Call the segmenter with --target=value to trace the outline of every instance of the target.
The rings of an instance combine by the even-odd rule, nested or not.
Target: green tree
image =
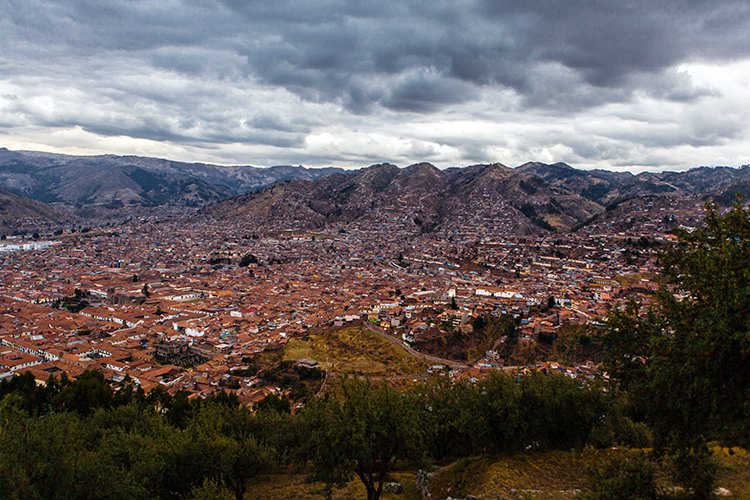
[[[247,267],[251,264],[253,264],[257,265],[259,263],[259,259],[254,255],[250,253],[246,253],[241,259],[239,263],[239,267]]]
[[[97,408],[108,408],[113,405],[114,399],[112,388],[106,380],[101,372],[96,370],[87,370],[82,374],[73,382],[66,386],[54,397],[53,402],[54,406],[65,411],[74,411],[83,416],[89,415]]]
[[[632,305],[612,316],[605,341],[607,365],[615,378],[632,394],[637,408],[653,427],[658,445],[698,449],[709,439],[719,439],[727,444],[750,445],[750,265],[750,213],[737,203],[723,216],[714,205],[708,205],[704,226],[692,232],[677,231],[678,241],[661,253],[660,260],[663,266],[664,286],[659,294],[656,306],[648,310]]]
[[[233,492],[237,500],[244,498],[249,480],[268,468],[273,462],[273,450],[257,437],[258,429],[250,412],[235,399],[227,398],[215,398],[199,408],[196,414],[191,420],[186,432],[192,442],[199,443],[201,447],[213,454],[213,462],[219,465],[218,476],[214,471],[213,475],[221,479]],[[210,471],[207,476],[211,476]]]
[[[487,427],[486,416],[480,403],[482,399],[479,386],[466,380],[454,381],[445,376],[426,381],[415,389],[420,413],[420,425],[427,454],[434,459],[440,460],[450,457],[467,456],[483,452],[487,444],[486,438],[488,433],[484,432]]]
[[[301,450],[302,461],[313,464],[315,478],[326,483],[329,496],[334,485],[343,485],[356,475],[365,486],[368,500],[380,499],[386,478],[400,459],[416,459],[421,457],[422,449],[418,415],[415,410],[414,400],[407,394],[400,394],[385,383],[375,384],[368,381],[350,380],[343,383],[345,398],[341,401],[331,398],[318,399],[311,402],[301,415],[306,439]]]
[[[0,434],[0,498],[16,499],[39,498],[132,498],[145,496],[146,492],[140,489],[127,473],[102,457],[97,450],[97,428],[90,426],[76,414],[68,412],[47,415],[43,418],[33,417],[5,408],[0,408],[0,420],[2,427]]]
[[[521,389],[518,403],[523,412],[521,418],[523,425],[518,433],[524,440],[523,445],[541,449],[562,449],[579,448],[588,443],[593,432],[605,419],[610,411],[604,392],[597,385],[572,379],[558,374],[546,375],[536,372],[521,378]]]
[[[635,500],[649,500],[658,498],[658,494],[655,477],[655,467],[649,457],[642,453],[618,453],[603,461],[596,463],[589,467],[588,474],[591,486],[589,491],[585,492],[582,497],[587,500],[617,500],[625,498]]]
[[[282,413],[291,414],[291,403],[289,399],[286,395],[279,396],[274,394],[269,394],[259,401],[255,406],[256,410],[260,412],[272,411]]]
[[[750,442],[750,265],[750,213],[738,201],[723,215],[715,205],[708,204],[704,225],[693,231],[676,230],[678,241],[659,253],[663,269],[663,285],[654,307],[644,308],[631,304],[610,317],[605,343],[606,364],[613,376],[630,395],[634,415],[645,419],[653,429],[655,443],[660,451],[669,451],[680,465],[677,470],[690,470],[690,474],[676,474],[675,478],[698,495],[710,493],[714,470],[706,445],[707,441],[716,439],[728,445],[747,446]]]

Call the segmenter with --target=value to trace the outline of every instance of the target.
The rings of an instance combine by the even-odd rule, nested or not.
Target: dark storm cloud
[[[365,118],[387,127],[397,116],[437,116],[441,113],[481,114],[493,121],[495,111],[565,116],[641,98],[687,104],[721,93],[717,89],[697,84],[678,66],[688,63],[735,61],[750,58],[750,4],[745,0],[704,1],[594,0],[534,1],[490,0],[344,1],[143,0],[127,2],[28,0],[6,0],[0,7],[0,83],[19,97],[0,103],[3,124],[54,127],[75,125],[96,134],[134,137],[200,145],[243,143],[283,147],[304,147],[306,135],[325,125],[347,126]],[[691,124],[659,128],[641,138],[642,144],[673,145],[718,144],[745,131],[741,116],[710,128]],[[460,145],[461,134],[405,150],[427,151],[441,144],[464,152],[464,158],[478,159],[492,144],[487,138]],[[597,148],[568,142],[569,151],[589,157],[619,150],[620,144]],[[642,132],[614,130],[612,140],[638,141]]]
[[[543,87],[538,68],[557,65],[576,77],[554,81],[562,94],[581,82],[595,89],[615,89],[613,93],[598,93],[597,99],[616,99],[630,94],[633,73],[659,73],[684,60],[707,58],[736,58],[750,53],[750,7],[746,1],[700,2],[603,1],[527,2],[488,0],[484,2],[239,2],[122,2],[114,4],[90,1],[66,2],[10,2],[6,43],[60,45],[74,54],[112,57],[140,52],[154,65],[190,74],[243,72],[269,84],[282,86],[305,99],[347,102],[359,107],[368,99],[396,109],[429,110],[465,98],[445,99],[448,88],[458,91],[455,79],[476,85],[503,85],[532,98]],[[430,71],[431,83],[410,82],[412,89],[426,92],[415,100],[398,76],[415,71]],[[369,93],[352,82],[355,76],[381,79],[390,91]],[[544,98],[537,102],[548,107],[551,100]],[[223,58],[228,58],[231,64],[222,70]]]
[[[249,64],[261,80],[286,87],[308,99],[331,99],[363,95],[362,90],[351,84],[352,77],[365,75],[384,80],[387,85],[401,85],[394,77],[415,70],[431,71],[434,86],[440,78],[449,86],[455,78],[479,87],[486,85],[508,86],[527,98],[527,104],[550,106],[550,100],[533,98],[545,84],[540,68],[558,65],[572,76],[555,82],[557,93],[564,94],[585,84],[595,95],[590,99],[578,99],[581,106],[628,98],[637,85],[632,75],[651,74],[658,76],[674,65],[687,60],[714,58],[731,59],[749,54],[750,38],[747,28],[750,12],[747,2],[722,2],[720,8],[713,2],[505,2],[493,0],[485,3],[447,2],[399,3],[392,7],[385,2],[378,4],[386,15],[336,2],[292,7],[285,1],[270,9],[259,9],[254,5],[229,3],[259,34],[270,36],[276,43],[258,43],[257,38],[243,47]],[[438,106],[445,104],[442,92],[431,92],[429,86],[425,98]],[[673,94],[678,99],[701,96],[700,90]],[[401,99],[386,99],[380,103],[400,109]],[[384,97],[378,93],[364,93],[376,102]],[[670,98],[670,93],[661,91],[658,96]],[[424,102],[417,108],[432,109]]]

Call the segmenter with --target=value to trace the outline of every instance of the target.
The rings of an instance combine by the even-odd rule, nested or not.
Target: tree
[[[555,374],[545,375],[539,371],[523,377],[520,382],[520,393],[517,405],[522,410],[521,420],[524,426],[516,433],[522,441],[522,446],[543,449],[561,449],[580,448],[589,442],[592,434],[598,426],[605,422],[610,410],[605,394],[598,385]]]
[[[286,395],[278,396],[274,394],[269,394],[259,401],[255,406],[256,410],[260,412],[270,411],[289,414],[291,413],[291,402]]]
[[[478,384],[473,384],[464,379],[455,382],[445,375],[425,382],[416,388],[417,401],[420,412],[420,425],[427,454],[432,458],[440,460],[450,457],[470,456],[484,451],[488,443],[486,438],[489,433],[485,433],[487,416],[480,402],[482,398]]]
[[[53,404],[60,409],[67,411],[74,411],[83,416],[88,416],[97,408],[108,408],[112,406],[114,401],[112,389],[100,371],[94,370],[87,370],[82,374],[73,382],[63,388],[53,399]]]
[[[614,316],[608,336],[608,362],[617,376],[636,391],[646,404],[646,411],[656,434],[663,441],[686,446],[699,445],[709,438],[717,438],[729,444],[748,445],[750,441],[750,304],[750,213],[737,203],[723,216],[714,205],[708,205],[705,226],[692,232],[677,231],[678,241],[659,256],[664,269],[665,286],[659,294],[657,306],[645,313],[632,306],[627,310]]]
[[[99,429],[91,427],[76,414],[68,412],[47,415],[43,418],[26,416],[3,407],[3,400],[0,404],[0,422],[4,423],[0,429],[0,497],[11,499],[38,498],[133,498],[146,496],[147,492],[138,488],[132,477],[96,452],[96,435]]]
[[[301,415],[304,431],[307,438],[301,450],[301,461],[312,463],[315,478],[326,483],[329,497],[333,486],[346,484],[355,474],[365,486],[368,500],[375,500],[380,498],[387,475],[391,472],[399,459],[416,459],[421,457],[422,443],[415,405],[409,395],[399,393],[385,383],[375,384],[368,381],[348,380],[343,383],[345,397],[342,402],[329,397],[312,401]]]
[[[241,259],[239,263],[239,267],[247,267],[251,264],[255,264],[256,266],[259,262],[259,259],[254,255],[250,253],[246,253]]]
[[[204,477],[218,476],[231,489],[237,500],[242,500],[247,490],[248,481],[266,469],[273,462],[273,451],[258,439],[254,431],[253,418],[249,411],[235,399],[215,397],[203,404],[191,420],[186,431],[189,441],[198,444],[198,448],[203,450],[204,459],[195,461],[195,463],[205,462],[209,455],[216,466],[203,469]],[[188,453],[193,453],[195,449],[187,446]],[[197,468],[199,476],[201,471]]]
[[[487,321],[485,317],[481,315],[480,315],[475,318],[474,319],[472,324],[474,331],[478,331],[483,329],[487,323]]]
[[[642,308],[633,303],[610,318],[605,340],[607,365],[613,376],[630,393],[635,413],[645,418],[654,431],[655,443],[661,450],[670,449],[680,459],[682,468],[701,467],[709,474],[705,443],[716,438],[727,445],[750,445],[750,265],[750,212],[737,202],[723,216],[716,205],[708,204],[704,226],[692,232],[676,230],[678,241],[659,253],[663,269],[663,285],[654,308]]]
[[[715,205],[708,205],[705,227],[690,233],[686,231],[677,232],[680,242],[662,255],[666,278],[679,291],[687,292],[688,296],[680,301],[671,294],[662,294],[661,303],[674,335],[660,336],[660,347],[671,348],[677,356],[665,356],[665,368],[684,375],[684,364],[689,368],[690,391],[695,393],[696,402],[711,410],[706,425],[707,432],[728,443],[750,446],[750,265],[750,213],[737,202],[724,216],[720,215]]]
[[[591,465],[587,470],[592,489],[582,495],[584,499],[597,500],[615,500],[623,498],[647,500],[658,498],[654,464],[647,455],[638,452],[632,453],[624,453],[620,452],[612,455],[609,459]]]

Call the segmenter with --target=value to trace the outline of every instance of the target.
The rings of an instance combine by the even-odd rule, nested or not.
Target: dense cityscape
[[[644,205],[641,224],[624,233],[599,227],[581,234],[554,234],[532,237],[465,231],[448,240],[437,235],[408,235],[388,225],[336,225],[316,231],[286,230],[238,221],[218,221],[207,217],[133,220],[124,225],[58,235],[52,239],[34,242],[30,248],[0,253],[2,261],[1,377],[30,370],[40,383],[63,372],[74,378],[88,368],[101,370],[109,380],[119,381],[128,376],[147,391],[159,384],[172,393],[185,390],[202,398],[222,390],[233,390],[246,404],[256,403],[269,393],[285,394],[289,389],[247,374],[250,360],[261,352],[283,349],[288,340],[303,337],[308,331],[362,324],[410,350],[428,355],[423,374],[442,365],[455,377],[476,377],[487,371],[511,366],[519,370],[546,362],[572,377],[595,375],[600,360],[595,351],[564,354],[550,351],[558,332],[577,326],[589,328],[602,324],[610,309],[633,298],[648,299],[659,288],[655,273],[655,249],[674,239],[669,221],[676,208],[668,204],[656,207]],[[478,345],[472,334],[478,318],[512,318],[514,333],[500,332]],[[703,207],[696,202],[684,220],[699,218]],[[11,236],[2,248],[11,248],[16,239]]]
[[[750,4],[747,0],[647,2],[465,0],[457,2],[320,2],[8,0],[0,3],[0,499],[325,500],[677,500],[750,497]]]

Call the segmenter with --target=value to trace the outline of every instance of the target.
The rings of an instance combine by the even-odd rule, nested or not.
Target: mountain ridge
[[[81,208],[99,207],[126,210],[130,207],[173,207],[204,208],[203,213],[237,217],[246,216],[281,224],[316,227],[333,223],[400,223],[408,229],[426,232],[438,230],[455,231],[472,224],[492,230],[500,229],[520,234],[532,234],[542,231],[570,231],[625,200],[657,196],[712,198],[727,204],[735,192],[750,193],[750,167],[703,167],[677,172],[670,171],[634,173],[579,169],[562,162],[548,164],[534,161],[511,167],[498,162],[440,169],[428,162],[417,162],[403,168],[388,162],[350,170],[332,167],[319,169],[287,165],[267,167],[214,165],[205,163],[187,163],[158,158],[114,155],[78,156],[0,148],[0,188],[37,201]]]
[[[0,187],[37,201],[75,206],[102,206],[110,208],[120,208],[130,205],[146,206],[177,205],[197,207],[256,190],[277,182],[297,178],[313,179],[344,171],[335,167],[312,169],[300,166],[280,165],[262,168],[248,165],[224,166],[205,163],[189,163],[149,157],[108,155],[80,156],[30,151],[14,151],[0,147]]]
[[[39,227],[60,224],[66,220],[66,217],[45,204],[26,198],[0,188],[0,234],[9,234],[20,229],[35,229]]]
[[[344,175],[333,175],[317,180],[295,180],[221,202],[205,209],[205,214],[217,217],[247,217],[289,227],[317,227],[338,223],[394,224],[397,220],[407,229],[422,231],[446,230],[455,232],[461,228],[485,224],[489,228],[515,225],[511,232],[522,235],[550,231],[566,232],[578,228],[625,200],[654,197],[705,198],[723,195],[736,184],[746,189],[750,178],[750,168],[744,167],[731,170],[700,170],[685,177],[672,173],[646,173],[638,174],[576,169],[564,163],[549,164],[529,162],[515,168],[496,163],[441,170],[425,161],[401,168],[389,163],[372,165]],[[715,173],[720,174],[714,183],[703,178]]]

